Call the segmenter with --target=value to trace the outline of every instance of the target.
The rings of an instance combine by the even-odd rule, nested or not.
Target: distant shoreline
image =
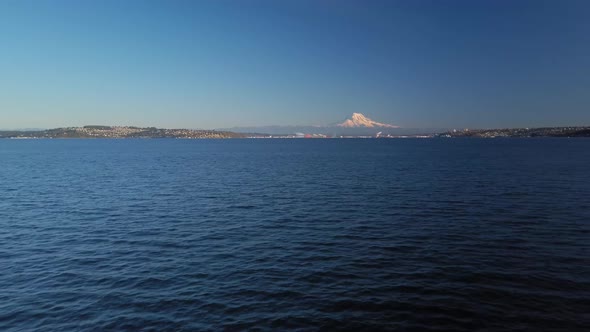
[[[229,131],[180,129],[161,129],[153,127],[144,128],[128,126],[85,126],[83,127],[72,127],[30,131],[5,130],[0,132],[0,138],[9,139],[234,139],[263,138],[280,138],[284,139],[297,138],[394,138],[402,139],[407,138],[526,138],[549,137],[590,137],[590,127],[560,127],[526,128],[487,129],[470,129],[446,131],[441,133],[421,134],[402,134],[382,133],[379,128],[375,128],[375,135],[339,135],[319,133],[274,134],[254,133],[242,133]]]

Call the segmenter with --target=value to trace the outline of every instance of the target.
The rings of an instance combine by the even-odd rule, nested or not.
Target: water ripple
[[[80,331],[311,330],[474,331],[590,331],[590,193],[590,141],[559,139],[519,140],[265,140],[199,141],[153,140],[80,140],[0,141],[0,331]]]

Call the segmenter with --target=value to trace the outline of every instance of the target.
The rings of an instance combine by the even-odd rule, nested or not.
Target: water
[[[0,331],[121,331],[263,330],[304,330],[489,331],[590,330],[590,139],[443,139],[431,140],[0,140]]]

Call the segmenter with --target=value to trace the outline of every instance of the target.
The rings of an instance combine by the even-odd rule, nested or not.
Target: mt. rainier
[[[347,119],[342,123],[335,125],[339,127],[352,128],[364,127],[369,128],[377,127],[388,128],[400,128],[397,126],[389,124],[381,123],[374,121],[360,113],[353,113],[351,119]]]
[[[309,125],[281,126],[282,125],[268,126],[238,127],[228,128],[221,128],[217,130],[231,131],[242,133],[262,133],[276,135],[293,135],[297,133],[324,134],[332,137],[337,136],[375,136],[379,131],[384,135],[390,134],[395,135],[420,134],[426,133],[443,132],[443,130],[412,128],[401,128],[396,125],[376,122],[360,113],[353,113],[350,118],[341,123],[335,123],[328,125],[313,126]]]

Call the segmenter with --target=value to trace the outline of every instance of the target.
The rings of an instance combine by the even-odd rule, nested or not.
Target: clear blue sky
[[[339,122],[354,112],[361,112],[375,120],[410,127],[502,127],[560,125],[590,125],[590,1],[539,0],[479,1],[400,1],[292,0],[278,1],[74,0],[68,1],[26,0],[0,0],[0,128],[49,127],[101,124],[201,128],[264,125],[317,125]]]

